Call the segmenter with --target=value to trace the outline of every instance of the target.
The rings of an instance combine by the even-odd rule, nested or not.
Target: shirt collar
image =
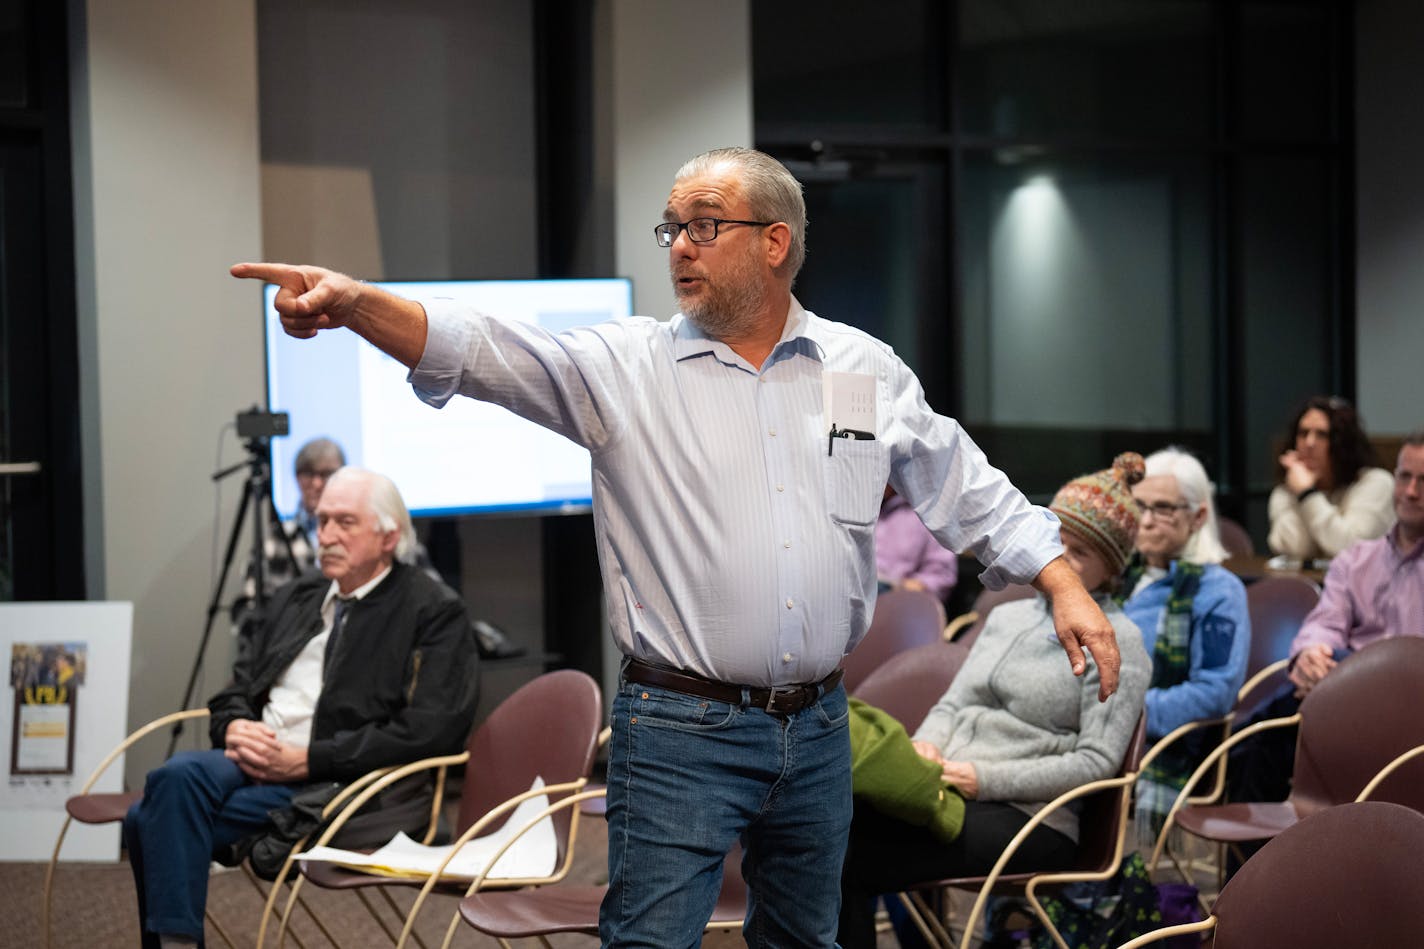
[[[792,294],[782,335],[767,362],[768,366],[784,352],[799,351],[824,361],[825,344],[821,328]],[[694,322],[679,312],[670,322],[673,339],[672,345],[674,358],[678,361],[710,353],[726,363],[733,364],[742,362],[724,342],[708,337]]]
[[[1401,552],[1398,541],[1399,541],[1400,525],[1396,523],[1390,530],[1387,535],[1390,549],[1400,561],[1417,559],[1424,555],[1424,538],[1415,543],[1410,550]]]
[[[387,566],[368,582],[359,587],[345,599],[351,599],[362,600],[383,581],[392,570],[393,564]],[[330,584],[322,602],[322,609],[325,610],[332,601],[340,596],[338,583],[334,579]]]

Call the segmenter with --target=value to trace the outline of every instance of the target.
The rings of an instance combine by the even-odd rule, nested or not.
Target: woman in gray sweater
[[[1130,452],[1117,458],[1112,469],[1072,480],[1056,495],[1050,509],[1060,517],[1065,556],[1098,601],[1115,629],[1122,662],[1118,692],[1104,703],[1097,700],[1098,672],[1095,663],[1078,679],[1063,663],[1049,604],[1042,598],[1004,603],[993,611],[959,674],[913,737],[917,752],[942,766],[945,781],[966,798],[963,830],[951,844],[942,843],[918,827],[898,821],[857,802],[842,877],[842,909],[838,941],[846,949],[874,949],[874,897],[926,880],[986,874],[1011,839],[1044,804],[1076,786],[1116,774],[1141,711],[1152,668],[1139,632],[1110,596],[1134,543],[1138,509],[1127,488],[1142,476],[1142,457]],[[1008,871],[1061,869],[1073,861],[1078,837],[1077,816],[1071,809],[1059,809],[1026,839],[1008,866]]]

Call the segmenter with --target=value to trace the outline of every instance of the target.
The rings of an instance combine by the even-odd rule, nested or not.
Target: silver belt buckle
[[[768,692],[768,699],[764,710],[769,714],[776,714],[773,708],[774,701],[778,694],[784,694],[789,695],[799,690],[799,687],[792,686],[788,687],[769,687]]]

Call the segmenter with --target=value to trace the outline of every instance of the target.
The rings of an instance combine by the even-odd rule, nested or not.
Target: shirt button
[[[776,487],[777,492],[784,492],[784,485],[780,484],[779,483]]]
[[[775,437],[776,435],[776,430],[773,428],[768,431],[770,437]]]
[[[793,657],[791,653],[788,652],[783,654],[782,659],[783,663],[789,663]]]
[[[794,605],[793,601],[790,597],[786,599],[785,604],[787,609],[792,609]]]
[[[788,549],[792,546],[791,542],[788,540],[783,543],[784,548]]]

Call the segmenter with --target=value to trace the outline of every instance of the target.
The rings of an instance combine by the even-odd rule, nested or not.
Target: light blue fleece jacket
[[[1178,684],[1162,688],[1149,688],[1146,698],[1148,739],[1157,739],[1187,722],[1222,716],[1231,709],[1245,676],[1250,644],[1250,622],[1244,586],[1236,576],[1215,563],[1204,567],[1198,592],[1193,600],[1188,679]],[[1141,631],[1148,656],[1153,656],[1156,639],[1166,615],[1166,608],[1178,564],[1173,560],[1166,575],[1141,588],[1122,605],[1125,612]]]

